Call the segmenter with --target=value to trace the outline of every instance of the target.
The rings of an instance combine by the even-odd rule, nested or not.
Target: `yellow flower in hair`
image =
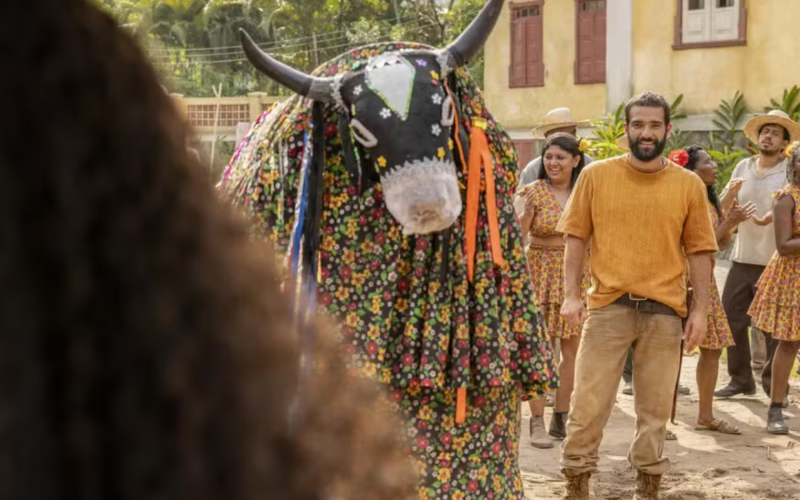
[[[796,141],[795,141],[788,146],[784,152],[786,156],[791,158],[792,156],[793,150],[794,150],[800,146],[800,142]]]
[[[582,138],[579,139],[579,144],[578,148],[581,153],[585,152],[585,150],[589,147],[589,143],[586,139]]]

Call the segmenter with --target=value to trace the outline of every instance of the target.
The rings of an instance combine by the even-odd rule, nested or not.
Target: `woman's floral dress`
[[[708,327],[706,336],[700,347],[704,349],[715,350],[720,350],[726,348],[735,344],[724,309],[722,305],[717,283],[713,271],[716,263],[715,258],[712,262],[712,270],[709,287],[710,303],[708,318]],[[709,211],[713,226],[716,231],[721,222],[719,215],[713,204],[709,203]],[[689,284],[689,271],[688,266],[684,277]]]
[[[468,281],[464,213],[450,231],[428,235],[403,235],[400,226],[387,211],[379,182],[356,187],[345,167],[344,152],[338,127],[339,113],[333,105],[325,105],[324,207],[322,211],[317,300],[324,311],[338,319],[351,361],[364,375],[384,383],[392,406],[407,420],[407,450],[419,474],[418,490],[420,499],[525,499],[518,466],[520,401],[555,389],[557,379],[541,316],[529,298],[533,292],[527,272],[521,234],[510,200],[516,184],[517,155],[509,137],[487,111],[477,86],[463,70],[457,70],[452,90],[458,106],[459,126],[467,139],[473,117],[485,117],[493,165],[501,243],[505,264],[499,267],[492,262],[486,205],[482,200],[478,220],[474,282]],[[275,242],[280,251],[287,251],[295,220],[301,167],[307,148],[303,141],[310,129],[311,101],[294,96],[263,115],[246,136],[223,176],[221,194],[253,217],[255,235]],[[382,44],[355,50],[331,61],[314,72],[319,76],[330,76],[364,66],[367,60],[385,52],[429,48],[416,44]],[[455,421],[457,390],[467,389],[466,419],[462,424]],[[467,175],[457,168],[462,199],[466,200]]]
[[[748,313],[752,317],[754,325],[763,331],[771,333],[774,339],[786,341],[800,341],[800,255],[791,255],[781,256],[776,252],[757,283],[757,293]],[[786,196],[792,197],[795,206],[792,221],[792,238],[800,238],[800,186],[793,184],[778,192],[774,197],[779,198]]]
[[[533,301],[543,313],[548,333],[552,337],[569,339],[581,333],[582,326],[570,328],[560,313],[564,298],[564,266],[564,247],[544,247],[530,244],[527,249],[527,258],[534,291]],[[529,192],[533,193],[535,214],[529,231],[530,235],[540,238],[545,238],[561,235],[555,231],[563,210],[550,188],[547,180],[538,180],[520,188],[517,195],[521,205]],[[581,297],[585,300],[587,292],[591,285],[591,277],[588,257],[581,283]]]

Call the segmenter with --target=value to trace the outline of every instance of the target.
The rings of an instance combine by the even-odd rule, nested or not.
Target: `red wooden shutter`
[[[599,8],[595,11],[594,24],[594,36],[595,36],[593,48],[594,48],[593,61],[594,66],[592,75],[594,80],[603,84],[606,80],[606,14],[605,1],[598,1]]]
[[[576,48],[575,83],[605,83],[606,43],[606,0],[577,0],[576,5]]]
[[[526,19],[526,29],[527,55],[526,59],[527,73],[527,78],[526,82],[527,86],[544,86],[543,42],[542,4],[537,4],[528,8],[528,15]]]
[[[510,87],[521,87],[540,86],[544,84],[543,43],[542,8],[541,2],[533,2],[522,5],[512,6],[511,15],[511,61],[509,72]]]
[[[525,22],[522,13],[523,9],[512,9],[511,36],[511,52],[510,87],[522,87],[526,85],[526,43]]]

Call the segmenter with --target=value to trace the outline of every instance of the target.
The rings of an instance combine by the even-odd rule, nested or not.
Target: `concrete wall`
[[[605,111],[605,84],[574,85],[574,66],[576,53],[575,36],[575,0],[545,0],[543,10],[543,41],[545,85],[540,87],[509,89],[510,47],[510,4],[527,2],[507,1],[497,25],[486,45],[484,92],[487,105],[499,122],[509,129],[530,129],[539,117],[551,109],[566,106],[571,108],[576,119],[586,119],[602,116]]]

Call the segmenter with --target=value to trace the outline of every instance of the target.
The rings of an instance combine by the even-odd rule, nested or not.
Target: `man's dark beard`
[[[764,147],[759,147],[759,153],[766,156],[774,156],[780,153],[783,149],[778,146],[772,146],[772,149],[762,148]]]
[[[650,152],[644,151],[640,146],[641,139],[632,140],[629,135],[628,139],[629,141],[630,152],[634,157],[643,162],[649,162],[661,156],[666,146],[666,137],[662,140],[656,140],[654,144],[654,149]]]

